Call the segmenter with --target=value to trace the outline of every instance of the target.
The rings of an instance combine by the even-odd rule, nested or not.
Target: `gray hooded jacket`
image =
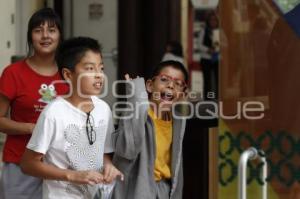
[[[113,135],[115,150],[113,161],[114,165],[123,173],[125,177],[123,182],[119,181],[116,184],[113,194],[113,199],[156,199],[156,183],[154,179],[154,166],[156,154],[155,132],[153,123],[151,119],[148,115],[148,109],[149,105],[148,98],[145,87],[145,83],[143,78],[138,78],[131,81],[131,86],[127,85],[126,92],[132,96],[127,99],[127,103],[130,103],[127,114],[128,118],[124,118],[120,120],[118,130]],[[173,118],[173,134],[171,162],[171,171],[172,175],[171,182],[172,183],[171,188],[170,199],[182,199],[183,180],[182,157],[182,145],[185,128],[185,120]]]

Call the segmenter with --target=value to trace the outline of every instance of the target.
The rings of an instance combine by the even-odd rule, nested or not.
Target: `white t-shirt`
[[[108,105],[103,101],[96,97],[92,97],[94,108],[90,114],[90,120],[95,131],[96,137],[95,143],[91,145],[89,143],[86,128],[87,113],[86,113],[75,107],[63,98],[58,97],[44,109],[39,118],[35,127],[31,138],[27,146],[28,149],[44,154],[44,162],[62,169],[83,170],[95,170],[100,171],[103,165],[103,154],[113,152],[111,133],[114,130],[111,111]],[[43,180],[43,199],[76,199],[91,198],[91,191],[95,188],[85,185],[79,185],[64,181],[50,180]]]

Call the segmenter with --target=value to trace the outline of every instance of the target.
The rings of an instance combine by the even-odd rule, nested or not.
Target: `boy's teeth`
[[[172,101],[173,97],[173,95],[169,93],[162,93],[161,98],[164,100],[168,101]]]
[[[167,93],[164,95],[168,98],[172,98],[173,97],[172,93]]]

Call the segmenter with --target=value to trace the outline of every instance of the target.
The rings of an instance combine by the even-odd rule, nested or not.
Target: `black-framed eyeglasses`
[[[90,145],[94,145],[92,144],[95,143],[96,139],[96,133],[94,129],[94,119],[92,115],[91,116],[90,112],[87,113],[86,126],[86,131],[88,139]]]

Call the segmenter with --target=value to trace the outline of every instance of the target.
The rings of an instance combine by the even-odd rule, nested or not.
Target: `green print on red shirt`
[[[26,60],[22,60],[6,67],[0,77],[0,93],[9,99],[11,105],[10,113],[11,119],[18,122],[31,123],[36,123],[37,119],[44,108],[52,100],[57,96],[66,94],[68,91],[68,86],[64,84],[58,72],[51,76],[46,76],[36,73],[26,62]],[[27,143],[32,135],[30,133],[25,135],[8,135],[3,150],[3,162],[19,163]],[[62,83],[58,82],[62,81]]]
[[[50,84],[50,85],[45,84],[41,84],[40,89],[38,91],[41,96],[41,98],[37,101],[41,102],[48,103],[52,101],[54,99],[55,99],[57,93],[55,89],[54,85]]]

